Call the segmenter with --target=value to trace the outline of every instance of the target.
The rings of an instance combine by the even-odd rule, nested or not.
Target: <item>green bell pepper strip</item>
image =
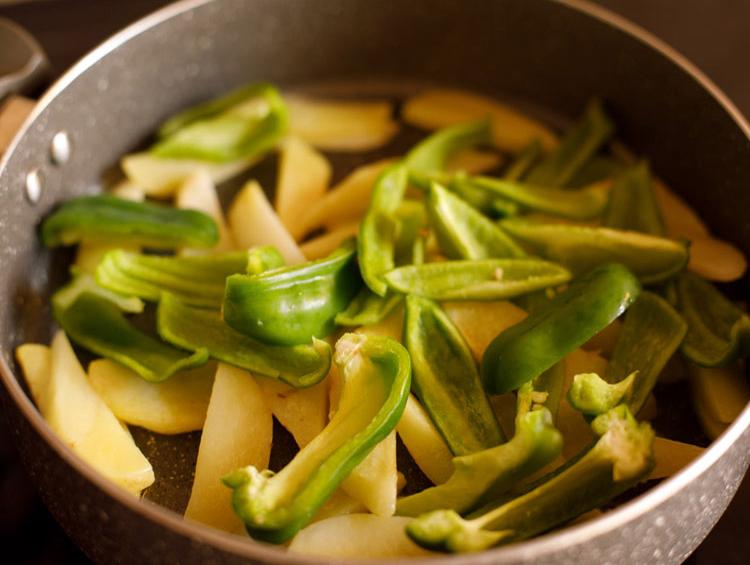
[[[205,348],[197,348],[192,354],[176,349],[141,332],[128,322],[116,304],[98,294],[83,291],[78,297],[65,307],[55,308],[55,319],[72,341],[92,352],[121,364],[131,369],[148,382],[162,382],[180,370],[197,367],[207,363],[208,353]],[[62,304],[53,299],[53,303]]]
[[[584,373],[575,375],[568,392],[568,402],[578,411],[589,416],[596,416],[604,413],[622,403],[627,403],[632,396],[634,383],[637,375],[637,370],[618,383],[610,384],[594,373]]]
[[[582,117],[565,135],[557,148],[530,171],[525,180],[533,185],[561,187],[566,186],[571,179],[611,136],[614,129],[613,123],[605,114],[600,100],[594,99],[587,106]]]
[[[499,334],[486,349],[481,364],[481,372],[486,389],[491,393],[498,394],[508,392],[537,377],[572,351],[587,341],[618,317],[633,303],[640,293],[640,285],[632,273],[621,264],[608,264],[598,268],[572,283],[569,288],[516,324]]]
[[[514,218],[500,221],[500,226],[516,240],[548,259],[562,264],[578,275],[585,273],[598,265],[609,262],[618,262],[624,264],[645,284],[653,284],[665,281],[683,270],[688,260],[688,246],[686,242],[673,240],[642,233],[605,228],[531,222]]]
[[[548,480],[514,499],[501,501],[487,507],[483,513],[471,519],[463,519],[454,510],[441,510],[425,514],[408,524],[406,530],[410,538],[423,547],[433,550],[455,553],[480,551],[499,544],[526,539],[555,527],[606,503],[647,477],[654,465],[653,450],[654,433],[648,423],[638,423],[623,404],[594,419],[592,425],[600,435],[594,446],[572,464]]]
[[[455,174],[447,181],[446,186],[450,191],[483,214],[492,217],[507,217],[516,215],[521,212],[521,207],[517,203],[494,194],[481,187],[475,185],[469,181],[470,177],[464,173],[460,172]]]
[[[338,313],[344,310],[362,286],[357,267],[354,242],[350,240],[325,258],[301,264],[279,268],[256,275],[233,274],[227,278],[223,306],[223,320],[235,330],[269,344],[280,345],[295,345],[309,342],[314,337],[324,337],[332,333],[335,327],[334,319]]]
[[[437,304],[427,299],[408,294],[406,301],[404,324],[404,342],[411,357],[413,374],[412,387],[454,455],[463,455],[496,446],[506,440],[483,388],[473,357],[465,341],[450,319]]]
[[[512,182],[521,181],[534,164],[539,158],[542,152],[542,147],[540,142],[535,138],[517,155],[504,172],[502,176],[504,180]]]
[[[89,274],[74,268],[70,270],[74,278],[68,284],[53,294],[52,299],[53,310],[62,311],[67,308],[82,294],[86,292],[94,294],[113,303],[120,311],[128,313],[142,313],[145,305],[139,297],[125,295],[109,290],[98,285],[94,277]]]
[[[430,220],[442,251],[451,259],[481,259],[511,257],[522,257],[526,254],[515,242],[491,221],[470,205],[438,184],[433,182],[430,188],[427,207]]]
[[[434,300],[494,300],[505,299],[568,282],[571,276],[568,270],[554,263],[532,258],[498,259],[447,261],[400,267],[388,273],[385,277],[389,286],[398,292],[417,295]]]
[[[561,434],[554,428],[549,410],[541,408],[525,411],[516,418],[516,429],[514,437],[508,442],[489,449],[453,458],[454,471],[446,482],[398,500],[396,514],[404,516],[416,516],[439,509],[449,509],[461,514],[476,508],[482,500],[495,499],[509,490],[522,480],[555,459],[561,452],[563,440]]]
[[[471,184],[475,189],[485,191],[492,196],[493,203],[499,202],[503,204],[508,201],[516,203],[520,210],[537,211],[575,220],[586,220],[599,217],[607,205],[609,188],[606,183],[599,183],[574,191],[556,188],[551,188],[484,176],[475,176],[454,180],[459,187],[456,191],[460,194],[463,191],[459,186],[464,183]]]
[[[249,275],[255,275],[270,270],[279,268],[285,265],[285,259],[275,246],[271,245],[266,246],[259,246],[252,248],[246,252],[246,260],[245,273]]]
[[[648,166],[644,161],[623,171],[615,178],[610,194],[608,206],[603,218],[603,224],[608,227],[616,229],[636,231],[658,236],[664,235],[664,223],[652,187],[652,182]]]
[[[193,351],[207,349],[211,357],[235,366],[246,369],[257,375],[278,379],[296,388],[311,386],[322,380],[329,372],[331,360],[331,348],[327,342],[313,338],[311,345],[285,346],[273,346],[265,344],[235,331],[224,323],[218,311],[191,307],[168,293],[163,293],[157,309],[157,330],[162,339],[179,347]]]
[[[606,377],[607,382],[615,383],[634,372],[637,372],[628,406],[635,415],[642,408],[667,362],[678,348],[686,335],[687,325],[678,313],[663,299],[653,293],[644,290],[625,315],[623,326],[611,357]]]
[[[491,125],[489,119],[461,124],[445,128],[431,135],[419,143],[406,154],[404,161],[406,166],[409,171],[410,181],[418,187],[429,188],[431,180],[441,178],[448,160],[452,156],[465,149],[481,145],[492,144]]]
[[[288,125],[288,113],[283,100],[275,87],[265,84],[259,84],[230,94],[220,99],[200,105],[177,115],[162,126],[159,141],[149,150],[154,156],[166,158],[191,159],[218,162],[225,162],[257,156],[271,149],[286,132]]]
[[[199,211],[178,209],[149,202],[137,202],[105,194],[93,196],[83,196],[65,202],[41,224],[41,242],[48,247],[71,245],[84,241],[99,243],[126,243],[161,249],[172,249],[182,247],[210,247],[216,244],[219,238],[217,226],[213,219]]]
[[[626,167],[624,164],[610,157],[598,155],[589,159],[573,176],[568,183],[569,188],[579,188],[608,179],[612,179],[619,175]]]
[[[361,223],[357,243],[357,255],[361,274],[366,284],[376,295],[385,296],[388,287],[383,276],[395,267],[395,250],[399,225],[395,214],[401,203],[408,181],[408,170],[403,163],[396,163],[383,171],[376,181],[371,198],[370,206]]]
[[[676,286],[680,312],[689,326],[680,350],[687,358],[699,365],[707,367],[725,366],[740,358],[750,355],[750,317],[737,307],[710,283],[691,273],[685,272],[678,277]]]
[[[197,306],[220,308],[224,293],[225,279],[234,273],[244,273],[248,264],[248,252],[232,252],[214,255],[185,257],[145,255],[117,249],[106,253],[96,269],[96,279],[98,284],[113,291],[142,298],[149,301],[158,301],[163,291],[170,292],[186,303]]]
[[[290,463],[276,474],[268,470],[259,470],[252,466],[236,470],[222,480],[232,491],[232,502],[235,513],[242,519],[251,537],[274,543],[283,543],[309,522],[352,470],[395,428],[404,410],[409,392],[411,373],[409,355],[397,341],[386,337],[345,334],[336,345],[335,361],[344,384],[338,410],[323,431],[297,453]]]

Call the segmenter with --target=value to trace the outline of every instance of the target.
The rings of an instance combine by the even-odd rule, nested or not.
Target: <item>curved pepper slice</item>
[[[594,419],[592,426],[600,437],[592,448],[577,460],[544,482],[517,498],[489,506],[478,516],[471,519],[463,519],[453,510],[441,510],[423,515],[407,526],[407,534],[417,543],[425,548],[446,552],[477,552],[499,544],[528,538],[552,528],[604,504],[647,477],[653,467],[653,431],[647,423],[638,423],[624,404]]]
[[[211,357],[248,370],[255,374],[278,379],[296,388],[311,386],[322,380],[329,372],[331,360],[331,349],[327,342],[313,338],[311,345],[300,345],[292,347],[268,345],[235,331],[224,323],[218,311],[191,307],[168,293],[164,293],[160,299],[157,311],[157,330],[162,339],[179,347],[193,351],[207,349]]]
[[[627,403],[632,396],[633,386],[638,372],[634,372],[619,382],[612,384],[608,383],[595,373],[583,373],[575,375],[572,383],[568,392],[568,401],[575,409],[584,414],[594,416],[603,414],[623,402]]]
[[[456,259],[480,259],[508,257],[521,257],[526,254],[515,242],[491,221],[473,207],[438,184],[433,182],[430,187],[428,202],[428,211],[431,222],[441,248],[448,257]]]
[[[285,104],[276,88],[268,84],[257,84],[240,88],[220,98],[196,106],[176,115],[165,123],[159,131],[160,140],[149,150],[157,157],[226,162],[255,156],[271,149],[285,132],[288,126],[288,114]]]
[[[470,350],[460,333],[440,307],[432,301],[409,294],[406,298],[404,326],[404,341],[412,360],[413,378],[413,389],[453,453],[457,455],[463,455],[498,445],[505,439],[485,393]]]
[[[710,283],[693,274],[686,272],[678,276],[676,285],[679,309],[688,325],[688,330],[681,348],[684,355],[699,365],[709,367],[725,366],[731,363],[739,357],[750,355],[750,317],[738,308]]]
[[[683,242],[631,231],[624,231],[605,228],[531,222],[514,218],[500,221],[500,226],[520,243],[525,244],[548,259],[562,263],[576,274],[582,274],[603,263],[610,262],[618,262],[624,264],[646,285],[665,281],[683,270],[688,260],[688,245]]]
[[[113,303],[120,311],[128,313],[142,313],[144,309],[144,305],[143,301],[136,297],[118,293],[100,286],[96,282],[93,276],[75,268],[71,268],[73,279],[68,284],[57,291],[52,297],[52,303],[54,311],[62,311],[71,305],[79,296],[85,292],[93,293]]]
[[[399,343],[389,338],[356,334],[346,334],[337,342],[335,360],[343,382],[343,388],[337,411],[323,431],[297,453],[290,463],[277,474],[250,466],[236,471],[224,478],[224,483],[233,490],[232,501],[235,512],[245,522],[248,532],[255,538],[274,543],[282,543],[290,538],[311,519],[347,476],[398,423],[408,398],[411,373],[409,355]]]
[[[395,249],[398,236],[398,222],[394,215],[402,201],[408,180],[408,170],[403,163],[397,163],[387,168],[378,178],[373,189],[369,208],[360,226],[357,253],[361,274],[368,287],[377,295],[384,296],[388,288],[383,276],[395,266]]]
[[[612,355],[606,377],[609,382],[618,382],[632,373],[637,372],[628,405],[633,413],[637,414],[644,404],[657,381],[659,375],[686,335],[687,325],[678,313],[663,299],[653,293],[644,291],[626,313],[623,325]]]
[[[492,393],[499,394],[511,391],[541,374],[569,353],[587,341],[618,317],[633,303],[640,293],[640,285],[634,275],[620,264],[609,264],[598,268],[572,283],[568,289],[534,311],[526,318],[499,334],[490,344],[484,353],[481,365],[481,372],[486,388]]]
[[[324,337],[333,332],[335,316],[346,308],[361,286],[356,261],[354,243],[349,241],[326,258],[302,264],[280,268],[252,276],[235,274],[227,277],[223,306],[223,318],[229,326],[240,332],[270,344],[289,345],[308,343],[314,337]]]
[[[642,162],[621,172],[615,179],[610,192],[609,201],[603,220],[605,226],[616,229],[629,230],[660,236],[664,235],[664,224],[656,198],[652,188],[652,181],[647,163]]]
[[[565,283],[571,279],[569,271],[559,265],[538,259],[528,258],[518,259],[488,259],[473,261],[446,261],[399,267],[388,273],[385,277],[390,287],[399,292],[418,295],[435,300],[494,300],[513,297],[540,289]]]
[[[172,249],[182,247],[210,247],[216,244],[219,238],[218,229],[214,220],[202,212],[178,209],[149,202],[137,202],[110,195],[82,196],[65,202],[42,223],[41,232],[42,243],[48,247],[71,245],[84,241],[92,241],[96,243],[124,243],[162,249]]]
[[[565,135],[556,149],[531,170],[525,180],[531,184],[547,186],[565,186],[575,174],[598,150],[609,138],[613,132],[614,126],[610,119],[605,114],[600,100],[594,99],[587,106],[582,117]]]

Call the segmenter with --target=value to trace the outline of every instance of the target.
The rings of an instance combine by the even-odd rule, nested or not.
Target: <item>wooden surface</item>
[[[602,0],[600,3],[622,14],[652,31],[689,57],[723,88],[746,115],[750,114],[750,80],[745,63],[750,53],[750,0]],[[27,28],[40,42],[49,56],[56,77],[94,46],[128,23],[168,3],[164,0],[48,0],[7,6],[0,3],[0,15],[14,20]],[[36,497],[33,488],[16,461],[13,451],[0,427],[0,541],[3,547],[3,563],[85,563],[86,559],[72,545],[52,520]],[[688,561],[691,565],[738,565],[750,562],[750,536],[746,533],[750,520],[750,479],[746,479],[731,506],[716,528]],[[28,108],[28,104],[16,101],[0,122],[8,130]],[[0,131],[0,154],[4,137]]]

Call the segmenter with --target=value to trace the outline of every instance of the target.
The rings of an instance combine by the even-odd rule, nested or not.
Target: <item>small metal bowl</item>
[[[332,560],[289,554],[280,549],[183,521],[180,514],[147,500],[140,501],[109,483],[73,454],[49,429],[23,390],[13,359],[14,346],[27,341],[48,341],[52,326],[47,303],[50,289],[65,276],[64,260],[39,246],[34,227],[57,202],[101,188],[103,176],[123,154],[143,143],[158,123],[177,110],[250,80],[268,80],[284,86],[358,84],[373,93],[399,94],[425,83],[450,84],[520,101],[528,108],[573,117],[593,94],[605,99],[619,126],[622,142],[649,158],[654,169],[699,211],[718,234],[750,252],[750,190],[750,127],[736,109],[712,83],[681,56],[644,31],[600,8],[579,1],[523,0],[430,0],[187,0],[161,10],[122,31],[85,57],[48,91],[0,163],[0,364],[4,411],[21,454],[47,505],[72,538],[95,560],[111,563],[324,563]],[[665,482],[598,519],[520,543],[474,555],[439,558],[420,563],[562,563],[581,564],[680,563],[694,550],[720,517],[740,483],[750,461],[750,407],[699,459]],[[164,484],[188,488],[196,437],[158,438],[135,432],[158,476],[177,476]],[[54,139],[63,131],[69,140],[67,161],[50,158]],[[179,492],[162,492],[160,500],[179,511]]]

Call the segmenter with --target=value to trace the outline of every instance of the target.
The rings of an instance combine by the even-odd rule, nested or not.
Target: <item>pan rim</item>
[[[67,447],[50,428],[21,386],[19,381],[4,359],[0,358],[0,377],[10,397],[24,417],[62,459],[84,478],[133,513],[142,515],[179,534],[241,557],[261,559],[269,563],[298,563],[307,565],[346,561],[298,554],[185,520],[172,510],[147,500],[140,500],[109,481]],[[750,426],[750,403],[732,424],[696,459],[676,474],[642,495],[596,519],[525,541],[475,554],[420,559],[419,563],[431,564],[464,563],[482,563],[516,561],[552,554],[563,547],[573,546],[624,525],[658,507],[710,469],[736,442]],[[0,161],[0,177],[19,142],[37,118],[66,87],[102,58],[131,39],[163,22],[216,0],[181,0],[156,11],[131,24],[102,43],[76,63],[46,91],[11,143]],[[593,18],[625,34],[654,50],[679,67],[700,84],[727,113],[749,140],[750,126],[744,116],[719,87],[683,55],[648,31],[607,9],[585,0],[548,0]],[[404,558],[380,560],[376,563],[403,563]]]

